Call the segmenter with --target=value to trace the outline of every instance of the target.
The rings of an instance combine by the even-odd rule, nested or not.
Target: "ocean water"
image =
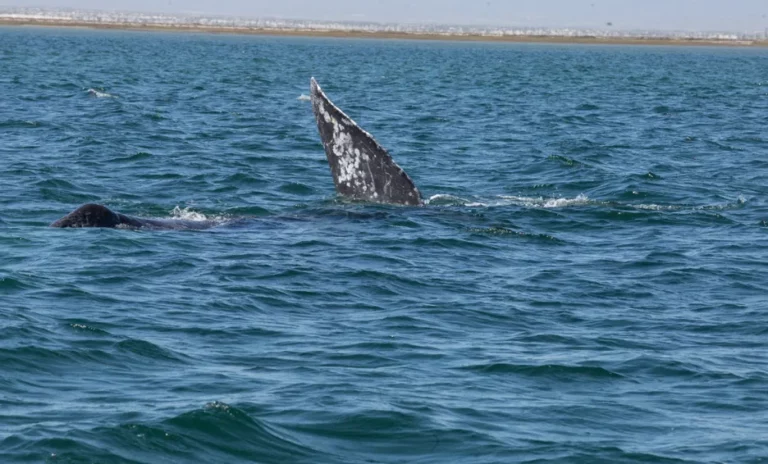
[[[768,49],[600,46],[347,40],[0,27],[0,462],[99,463],[468,463],[765,462],[768,452]],[[315,76],[331,99],[386,146],[425,194],[426,207],[406,207],[353,203],[337,198],[307,98],[310,76]],[[215,220],[222,225],[205,231],[53,229],[47,225],[87,201],[101,203],[128,215]]]

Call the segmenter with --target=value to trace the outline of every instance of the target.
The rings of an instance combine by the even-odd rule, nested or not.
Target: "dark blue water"
[[[105,463],[247,463],[762,462],[768,451],[768,50],[371,41],[3,28],[0,36],[0,462]],[[313,74],[336,103],[387,147],[429,200],[424,208],[349,203],[337,198],[306,94]],[[133,216],[219,220],[223,225],[206,231],[50,229],[48,224],[85,202],[97,202]]]

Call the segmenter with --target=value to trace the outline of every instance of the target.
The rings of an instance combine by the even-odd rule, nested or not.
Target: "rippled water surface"
[[[2,28],[0,40],[0,461],[70,463],[248,463],[760,462],[768,453],[768,50],[344,40],[18,28]],[[307,97],[310,76],[315,76],[334,101],[389,149],[429,200],[424,208],[347,203],[336,197]],[[96,202],[132,216],[220,220],[221,226],[203,231],[51,229],[48,224],[85,202]]]

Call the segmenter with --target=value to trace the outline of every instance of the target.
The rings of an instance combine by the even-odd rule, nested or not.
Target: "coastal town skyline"
[[[352,21],[392,23],[491,25],[526,27],[600,28],[622,30],[644,29],[667,30],[756,32],[768,30],[768,3],[756,0],[741,0],[727,3],[713,0],[614,0],[556,0],[504,2],[497,0],[470,2],[459,0],[425,0],[419,1],[391,0],[387,2],[343,0],[328,0],[324,2],[310,2],[298,0],[285,0],[279,3],[260,0],[246,2],[242,0],[165,0],[161,2],[146,0],[115,0],[107,7],[102,2],[94,0],[0,0],[0,7],[41,8],[65,8],[195,15],[219,15],[249,17],[265,17],[322,21]]]

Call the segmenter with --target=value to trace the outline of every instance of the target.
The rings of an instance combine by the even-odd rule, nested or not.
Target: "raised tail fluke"
[[[318,128],[331,171],[337,192],[342,195],[356,200],[407,205],[422,205],[421,194],[405,171],[397,165],[384,148],[367,132],[360,127],[328,99],[314,78],[311,78],[310,88],[312,105]]]

